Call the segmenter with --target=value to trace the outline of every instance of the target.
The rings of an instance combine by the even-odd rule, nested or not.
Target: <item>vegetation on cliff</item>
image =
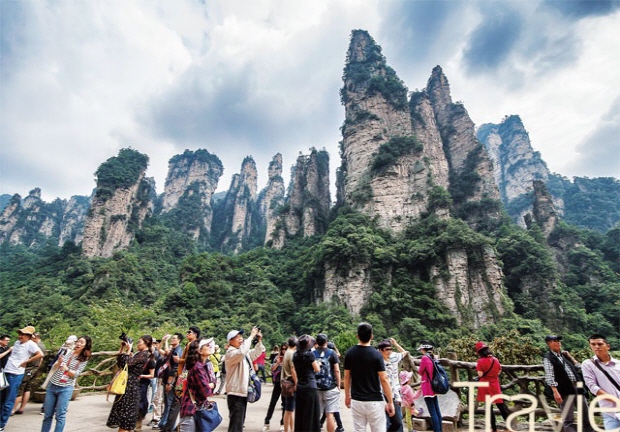
[[[101,199],[106,200],[113,196],[115,190],[119,188],[127,188],[136,184],[140,175],[147,169],[149,160],[148,156],[130,148],[125,148],[120,150],[118,155],[110,158],[105,162],[101,164],[95,173],[97,184],[96,196]]]
[[[113,349],[121,330],[126,329],[134,336],[144,333],[159,335],[194,324],[220,339],[228,329],[260,324],[270,344],[279,343],[290,334],[325,331],[344,344],[353,342],[355,324],[362,319],[373,323],[377,337],[394,336],[410,349],[422,338],[430,338],[443,347],[473,334],[469,326],[457,326],[455,319],[435,294],[431,266],[441,266],[448,249],[458,247],[466,250],[473,264],[482,258],[476,254],[484,246],[496,246],[504,265],[508,293],[515,305],[515,314],[508,314],[499,323],[482,327],[475,336],[487,341],[510,329],[517,329],[539,346],[545,333],[551,331],[571,334],[572,346],[583,347],[588,331],[606,332],[615,343],[620,341],[619,327],[620,283],[612,267],[617,265],[619,228],[604,235],[563,225],[550,238],[551,248],[578,239],[582,244],[570,252],[561,272],[538,233],[507,224],[492,235],[477,234],[462,221],[454,219],[443,221],[429,216],[397,236],[379,228],[373,220],[348,208],[342,208],[332,221],[326,236],[292,239],[280,251],[259,247],[234,257],[214,252],[197,253],[197,245],[186,235],[165,225],[154,216],[138,231],[132,248],[106,259],[86,259],[72,242],[59,249],[50,243],[30,248],[5,244],[0,246],[0,274],[4,299],[0,306],[0,328],[9,330],[33,323],[52,344],[62,342],[70,333],[88,333],[94,336],[97,349]],[[359,262],[369,263],[374,290],[360,316],[352,316],[337,300],[318,305],[314,302],[322,288],[324,265],[330,263],[343,273]],[[550,319],[551,308],[545,309],[523,290],[522,280],[549,274],[557,274],[557,286],[549,298],[550,303],[561,307],[562,316]]]

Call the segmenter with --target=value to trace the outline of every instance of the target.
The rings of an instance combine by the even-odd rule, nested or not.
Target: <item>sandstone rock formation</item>
[[[295,166],[292,171],[291,182],[285,204],[278,217],[279,224],[273,235],[273,247],[282,248],[286,238],[300,235],[304,237],[325,234],[327,227],[331,200],[329,186],[329,156],[325,150],[318,151],[312,148],[310,155],[300,155]]]
[[[250,155],[243,160],[240,173],[233,176],[230,187],[222,204],[221,208],[218,212],[223,220],[220,234],[221,241],[218,245],[222,251],[229,251],[235,253],[240,252],[252,233],[257,217],[256,213],[257,195],[257,174],[256,163]]]
[[[493,177],[493,165],[485,149],[476,138],[473,124],[462,104],[452,102],[448,81],[439,65],[433,70],[426,89],[413,93],[407,103],[407,88],[386,63],[381,50],[366,31],[357,30],[352,33],[341,93],[346,119],[342,129],[341,164],[337,181],[337,205],[348,205],[377,220],[379,225],[398,234],[406,227],[430,215],[445,220],[449,219],[451,211],[463,218],[474,229],[489,219],[497,219],[500,215],[499,193]],[[458,322],[476,327],[497,320],[504,313],[502,276],[501,267],[492,248],[485,246],[475,254],[483,257],[482,262],[470,262],[469,252],[455,245],[428,272],[433,275],[437,295],[457,318]],[[350,269],[346,277],[328,261],[325,266],[324,301],[336,296],[354,313],[358,313],[373,289],[369,276],[370,268],[363,263],[358,263]]]
[[[275,231],[278,218],[278,212],[284,203],[285,193],[284,181],[282,177],[283,162],[281,153],[277,153],[273,158],[269,165],[268,172],[268,182],[266,187],[260,194],[258,201],[258,209],[265,225],[265,233],[264,244],[268,244],[272,238],[272,236]]]
[[[513,115],[505,117],[499,125],[493,124],[484,124],[477,130],[477,136],[486,148],[493,162],[495,182],[498,186],[501,197],[509,213],[517,224],[525,227],[524,216],[531,211],[531,204],[532,182],[536,180],[548,181],[550,173],[539,153],[533,150],[528,134],[519,116]],[[558,197],[555,204],[561,209],[563,205],[562,199]]]
[[[65,200],[57,199],[51,203],[47,203],[41,200],[41,191],[39,187],[31,190],[28,196],[22,200],[18,194],[14,195],[2,212],[0,219],[0,244],[7,241],[12,244],[30,246],[44,243],[50,238],[57,239],[59,247],[67,241],[78,243],[81,241],[81,232],[89,204],[87,197],[73,196],[69,202]]]
[[[125,249],[133,240],[136,230],[140,228],[146,216],[152,212],[153,204],[151,199],[154,180],[145,178],[145,173],[148,163],[148,157],[131,149],[122,149],[117,157],[112,157],[102,164],[97,171],[97,186],[85,224],[82,245],[83,254],[88,257],[110,257],[115,251]]]
[[[183,154],[174,156],[170,161],[162,201],[162,213],[174,213],[169,216],[174,220],[173,225],[190,234],[193,239],[206,243],[210,237],[213,216],[212,197],[217,187],[220,178],[223,172],[223,166],[219,158],[203,149],[194,151],[186,150]]]

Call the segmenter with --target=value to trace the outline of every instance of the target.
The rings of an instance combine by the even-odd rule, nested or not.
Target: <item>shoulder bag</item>
[[[4,372],[4,369],[0,369],[0,390],[4,390],[4,389],[9,387],[9,384]]]
[[[217,403],[214,401],[205,400],[202,405],[198,406],[191,390],[189,390],[190,399],[196,408],[194,416],[194,420],[196,432],[212,432],[222,423],[222,417],[218,410]]]
[[[281,379],[281,393],[283,397],[293,397],[295,393],[296,389],[295,383],[294,382],[291,377],[286,377],[288,378]]]
[[[492,362],[488,370],[483,373],[483,375],[474,377],[473,381],[478,381],[484,377],[493,367],[495,362],[495,357],[494,359],[493,357]]]
[[[250,403],[255,403],[260,399],[261,395],[261,382],[260,380],[254,371],[252,364],[247,356],[246,358],[250,367],[248,386],[247,401]]]

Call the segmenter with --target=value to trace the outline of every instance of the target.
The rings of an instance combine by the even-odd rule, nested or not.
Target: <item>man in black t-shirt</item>
[[[346,352],[344,361],[345,375],[344,379],[345,399],[345,405],[352,410],[353,421],[355,430],[364,430],[369,424],[371,432],[384,432],[386,428],[385,413],[391,416],[395,415],[391,388],[385,368],[385,363],[380,353],[369,344],[372,339],[372,326],[367,323],[360,323],[357,329],[358,345],[351,348]]]

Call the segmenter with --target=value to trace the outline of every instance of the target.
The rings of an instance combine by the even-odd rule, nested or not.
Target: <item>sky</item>
[[[620,0],[513,1],[271,0],[106,0],[1,0],[0,5],[0,194],[20,194],[23,198],[35,187],[41,188],[44,201],[90,194],[96,185],[94,173],[100,164],[128,146],[150,156],[147,176],[155,177],[157,193],[162,193],[170,158],[186,150],[206,149],[220,158],[225,168],[217,191],[227,191],[233,174],[239,172],[244,156],[253,156],[257,163],[259,188],[266,186],[268,164],[277,152],[283,154],[285,182],[299,154],[308,154],[311,147],[329,151],[332,174],[340,164],[338,144],[345,111],[338,97],[351,30],[366,29],[383,50],[386,60],[411,91],[425,87],[433,67],[440,64],[450,83],[453,101],[462,101],[475,124],[498,123],[507,115],[520,115],[533,145],[553,172],[566,176],[620,176]]]

